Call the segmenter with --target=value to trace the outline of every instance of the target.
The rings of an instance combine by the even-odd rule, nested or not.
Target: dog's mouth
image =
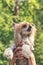
[[[20,33],[22,37],[23,36],[29,36],[31,34],[31,30],[30,32],[24,31]]]

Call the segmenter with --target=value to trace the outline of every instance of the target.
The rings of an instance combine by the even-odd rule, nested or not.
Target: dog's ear
[[[31,22],[32,26],[36,26],[34,25],[36,24],[32,23]]]
[[[14,29],[16,24],[18,23],[12,22],[12,28]]]
[[[15,26],[16,23],[14,22],[12,22],[12,26]]]
[[[37,26],[33,23],[32,22],[32,26],[34,26],[35,30],[37,30],[36,27]]]
[[[31,22],[30,21],[30,25],[35,26],[35,24]]]

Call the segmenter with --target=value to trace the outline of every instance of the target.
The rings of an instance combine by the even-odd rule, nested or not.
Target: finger
[[[18,51],[22,50],[21,47],[17,47],[15,50],[15,53]]]
[[[22,51],[18,51],[17,50],[16,55],[19,54],[17,55],[22,54]]]
[[[22,57],[23,55],[21,51],[18,51],[16,54],[17,57],[20,57],[18,56]]]

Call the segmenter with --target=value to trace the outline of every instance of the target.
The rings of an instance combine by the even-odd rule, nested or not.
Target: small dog
[[[16,41],[12,45],[10,45],[10,47],[12,50],[17,47],[16,46],[21,46],[22,49],[22,52],[25,57],[28,58],[29,61],[29,58],[31,58],[31,61],[30,62],[31,65],[36,65],[36,62],[35,62],[35,57],[34,57],[34,54],[32,53],[32,50],[34,50],[34,47],[33,46],[34,46],[34,39],[35,39],[34,37],[35,37],[36,29],[35,25],[33,23],[28,23],[28,22],[20,22],[19,24],[18,23],[13,23],[13,29],[14,29],[14,40]],[[9,54],[7,54],[7,56],[9,56]],[[21,43],[24,42],[24,44]],[[6,55],[6,53],[4,53]],[[15,43],[15,44],[14,44]],[[9,51],[9,50],[8,50]],[[6,51],[7,52],[7,51]],[[9,52],[10,53],[10,52]],[[13,57],[13,56],[12,56]],[[32,63],[32,64],[31,63]]]
[[[18,24],[13,23],[13,27],[15,35],[14,33],[14,35],[15,41],[16,39],[15,43],[18,43],[15,45],[19,45],[18,46],[23,44],[20,42],[24,42],[23,46],[22,47],[22,52],[25,57],[29,59],[29,56],[31,58],[30,65],[36,65],[34,54],[33,55],[32,50],[34,50],[34,46],[33,48],[34,44],[34,41],[36,32],[36,28],[34,24],[33,23],[29,23],[24,21],[25,22],[22,22]],[[29,60],[28,59],[28,61],[29,61]]]

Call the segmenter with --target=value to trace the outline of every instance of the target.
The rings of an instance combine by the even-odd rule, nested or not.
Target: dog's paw
[[[25,56],[23,57],[29,58],[31,51],[30,46],[25,44],[22,46],[22,54]]]
[[[8,49],[5,49],[3,56],[9,59],[12,59],[13,57],[13,52],[11,48],[6,48]]]

